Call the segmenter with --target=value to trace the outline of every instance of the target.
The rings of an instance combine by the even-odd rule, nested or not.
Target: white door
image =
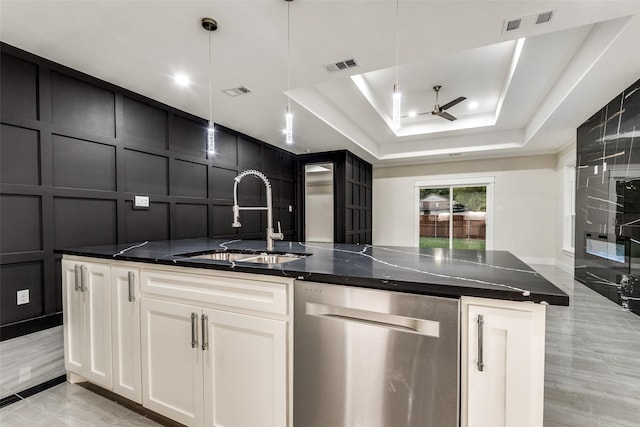
[[[84,310],[83,295],[80,289],[81,284],[80,273],[80,263],[74,261],[62,260],[62,276],[63,306],[65,369],[79,375],[84,375],[83,351],[84,341]]]
[[[468,305],[468,356],[466,369],[468,374],[467,399],[467,414],[461,425],[469,427],[542,427],[543,416],[544,344],[544,308],[536,304],[528,304],[526,309],[521,310]]]
[[[202,352],[199,338],[201,309],[193,306],[150,299],[141,299],[142,352],[143,406],[188,426],[203,426],[203,395]]]
[[[205,335],[207,347],[204,352],[205,401],[205,426],[210,427],[285,427],[287,422],[287,355],[286,338],[287,322],[215,310],[203,310],[206,317]]]
[[[85,354],[85,367],[84,376],[90,381],[105,388],[112,389],[111,328],[110,295],[110,267],[100,264],[82,263],[82,287],[81,291],[84,300]]]
[[[140,308],[139,271],[134,269],[111,267],[111,292],[113,364],[113,391],[118,394],[138,403],[142,402],[141,392],[140,341]]]

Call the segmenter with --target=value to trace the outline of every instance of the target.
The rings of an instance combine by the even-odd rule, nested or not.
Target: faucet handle
[[[277,222],[278,232],[276,233],[272,233],[272,238],[275,240],[284,240],[284,234],[282,233],[280,221]]]

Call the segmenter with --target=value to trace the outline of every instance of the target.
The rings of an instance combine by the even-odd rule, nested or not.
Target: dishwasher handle
[[[321,304],[306,302],[306,314],[309,315],[362,323],[412,333],[439,338],[440,322],[436,321],[408,317],[373,311],[352,308],[348,307]]]

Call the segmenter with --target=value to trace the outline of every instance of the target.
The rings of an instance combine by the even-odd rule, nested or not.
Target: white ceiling
[[[640,1],[519,1],[455,1],[403,0],[351,1],[301,0],[159,1],[153,0],[121,1],[0,0],[0,37],[2,41],[207,119],[209,114],[208,33],[199,26],[202,17],[213,17],[220,27],[212,36],[213,121],[296,153],[347,149],[378,166],[413,163],[455,160],[537,154],[556,152],[575,138],[575,129],[607,102],[640,77]],[[392,88],[396,78],[396,34],[398,42],[398,80],[403,96],[403,114],[432,111],[435,101],[434,85],[441,85],[440,105],[463,95],[468,99],[447,111],[459,118],[452,122],[428,114],[403,120],[402,127],[394,132],[390,126]],[[294,116],[294,145],[285,145],[283,133],[287,86],[287,5],[290,9],[290,92]],[[525,19],[519,31],[503,32],[504,20],[534,15],[553,10],[551,22],[536,25]],[[354,57],[360,66],[330,74],[323,65]],[[230,98],[222,90],[244,85],[254,93]],[[190,87],[178,87],[171,78],[177,71],[190,76]],[[469,108],[473,100],[479,104],[475,111]]]

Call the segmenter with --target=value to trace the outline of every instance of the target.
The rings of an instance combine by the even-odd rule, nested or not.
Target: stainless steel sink
[[[282,264],[306,257],[308,254],[274,254],[264,253],[256,254],[232,252],[212,252],[214,253],[202,254],[188,257],[190,258],[197,259],[203,259],[218,260],[232,262],[237,262],[263,264]]]

